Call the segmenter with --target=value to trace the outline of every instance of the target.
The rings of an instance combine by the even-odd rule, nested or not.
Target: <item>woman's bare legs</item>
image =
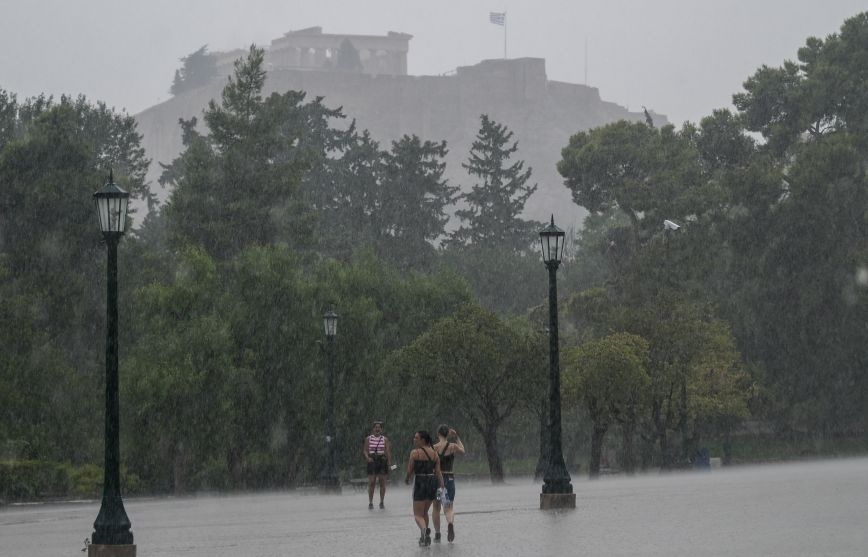
[[[440,523],[440,518],[441,506],[438,499],[433,502],[433,511],[432,516],[434,529],[435,533],[439,533],[441,524]]]
[[[377,475],[376,478],[379,483],[380,507],[382,508],[384,504],[384,498],[386,491],[386,475]],[[372,497],[373,493],[369,496]]]
[[[430,539],[429,518],[428,513],[432,503],[431,499],[424,501],[413,501],[414,519],[417,525],[420,529],[420,545],[430,545],[431,537]]]
[[[413,505],[414,519],[418,527],[423,531],[428,527],[427,505],[431,505],[429,501],[413,501]]]

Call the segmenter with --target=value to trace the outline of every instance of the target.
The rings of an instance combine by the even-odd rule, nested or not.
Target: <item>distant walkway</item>
[[[538,511],[539,486],[522,479],[497,487],[475,482],[458,488],[455,544],[419,548],[410,513],[410,488],[393,486],[386,495],[386,510],[368,511],[366,496],[347,488],[341,496],[302,495],[292,493],[127,500],[125,506],[131,519],[139,557],[281,557],[433,555],[448,550],[450,557],[483,556],[579,555],[586,557],[625,555],[660,557],[699,555],[706,557],[759,556],[769,557],[864,556],[868,545],[868,458],[852,459],[634,477],[610,477],[591,482],[582,477],[574,480],[578,509],[560,514]],[[12,506],[0,509],[0,555],[12,557],[81,557],[84,537],[89,537],[99,504],[72,504]]]

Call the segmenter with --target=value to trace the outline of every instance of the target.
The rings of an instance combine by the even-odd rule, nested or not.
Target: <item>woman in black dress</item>
[[[429,546],[431,542],[428,513],[433,501],[437,498],[437,487],[443,488],[444,484],[440,466],[440,461],[436,451],[432,447],[432,440],[428,431],[420,430],[414,436],[414,447],[409,456],[405,483],[409,485],[411,476],[415,476],[413,491],[413,509],[415,521],[420,530],[419,546]]]

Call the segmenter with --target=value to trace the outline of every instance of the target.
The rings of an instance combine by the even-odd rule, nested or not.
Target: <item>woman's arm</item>
[[[449,431],[454,437],[455,440],[452,445],[453,449],[451,454],[455,454],[464,455],[465,453],[465,448],[456,431],[453,429]]]
[[[439,485],[441,489],[445,487],[441,469],[440,459],[435,450],[435,474],[437,478]]]
[[[363,455],[365,458],[367,462],[371,462],[372,460],[368,452],[369,448],[368,436],[367,435],[364,439],[363,444]]]
[[[411,477],[413,473],[413,464],[415,460],[415,449],[411,451],[409,456],[405,480],[405,484],[409,484]]]
[[[392,461],[391,444],[388,438],[385,438],[385,448],[387,463],[387,468],[391,468]]]

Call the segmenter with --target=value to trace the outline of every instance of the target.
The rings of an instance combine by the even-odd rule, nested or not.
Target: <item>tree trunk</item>
[[[227,453],[227,465],[233,483],[233,487],[237,489],[245,487],[243,484],[242,459],[241,450],[236,448],[231,448]]]
[[[658,444],[660,453],[661,465],[661,469],[668,470],[672,468],[672,461],[669,449],[668,439],[665,424],[657,424],[657,430]]]
[[[625,473],[632,475],[635,473],[636,463],[634,448],[634,435],[635,425],[631,424],[622,424],[621,429],[622,429],[623,457],[622,467]]]
[[[491,483],[503,483],[504,477],[502,464],[497,445],[497,425],[488,425],[483,433],[484,442],[486,447],[486,451],[490,472]]]
[[[732,428],[727,426],[725,429],[723,443],[723,447],[722,464],[727,466],[731,464],[732,456]]]
[[[175,494],[183,493],[185,489],[184,472],[184,468],[183,443],[179,441],[173,445],[172,452],[172,489]]]
[[[667,469],[671,468],[671,461],[669,451],[666,427],[666,421],[662,414],[662,401],[654,401],[652,404],[652,418],[654,425],[654,431],[658,444],[660,456],[660,463],[661,469]]]
[[[692,443],[689,437],[688,428],[687,394],[686,385],[686,377],[681,377],[680,388],[679,421],[679,429],[681,437],[681,464],[683,465],[689,461],[693,451]]]
[[[591,449],[589,467],[589,476],[592,480],[599,476],[603,442],[607,429],[605,426],[599,426],[595,424],[593,428],[591,444]]]

